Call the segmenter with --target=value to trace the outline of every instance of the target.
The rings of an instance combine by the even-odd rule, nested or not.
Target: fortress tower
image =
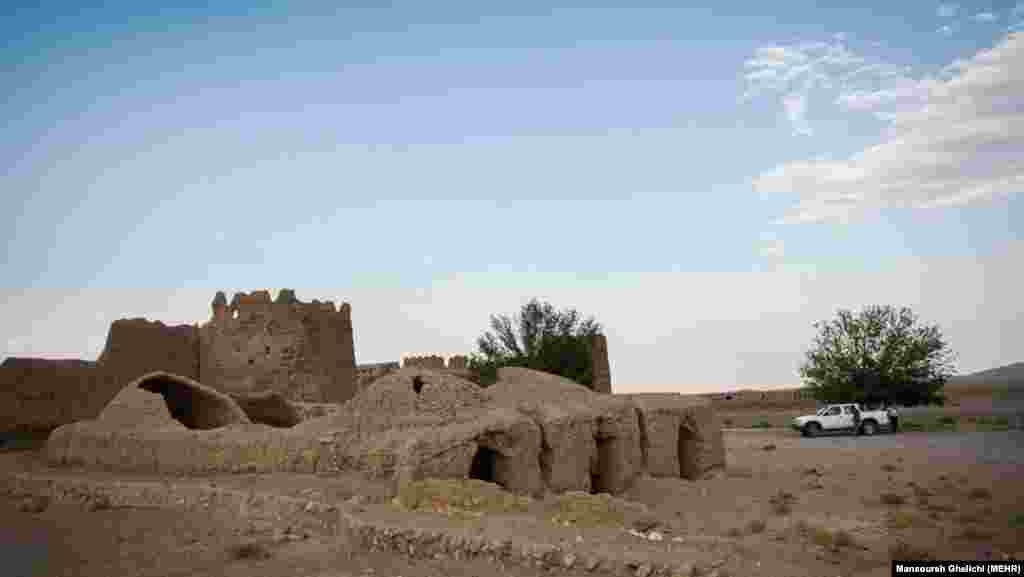
[[[235,294],[229,305],[224,292],[217,292],[211,305],[211,320],[200,328],[200,379],[227,393],[247,393],[271,390],[276,391],[295,401],[316,402],[343,402],[356,394],[356,369],[350,304],[344,303],[337,309],[332,301],[303,303],[297,299],[293,290],[283,288],[273,302],[267,290]]]

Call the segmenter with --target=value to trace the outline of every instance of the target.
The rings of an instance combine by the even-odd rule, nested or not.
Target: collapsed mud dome
[[[518,368],[501,369],[497,384],[487,389],[452,375],[420,368],[406,368],[380,379],[330,415],[300,420],[303,412],[279,396],[240,397],[227,395],[187,378],[159,371],[139,378],[122,389],[96,419],[64,425],[51,433],[46,452],[52,464],[89,466],[123,471],[195,475],[216,472],[297,472],[326,474],[357,471],[374,478],[388,478],[399,484],[429,478],[472,478],[493,482],[514,493],[535,495],[571,491],[622,493],[639,474],[692,479],[725,465],[721,430],[707,402],[685,400],[677,395],[608,396],[556,376]]]

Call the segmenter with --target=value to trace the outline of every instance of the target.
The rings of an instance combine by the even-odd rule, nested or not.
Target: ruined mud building
[[[124,384],[153,371],[163,371],[208,384],[222,392],[239,395],[275,392],[292,401],[339,403],[351,398],[357,391],[354,345],[350,305],[316,301],[301,303],[292,290],[282,289],[274,301],[267,290],[236,294],[229,304],[223,291],[214,296],[210,320],[202,325],[169,325],[140,318],[113,321],[103,349],[96,362],[9,358],[0,365],[0,432],[43,432],[73,421],[96,417]]]

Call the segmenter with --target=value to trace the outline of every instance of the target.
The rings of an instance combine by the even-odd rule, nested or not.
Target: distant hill
[[[1009,385],[1024,386],[1024,362],[1018,362],[1003,366],[964,375],[959,375],[949,379],[948,384],[957,385],[984,384],[1002,384]]]

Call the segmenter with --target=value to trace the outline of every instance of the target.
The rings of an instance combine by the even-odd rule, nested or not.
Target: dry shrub
[[[920,498],[932,496],[933,494],[931,491],[913,481],[906,483],[911,489],[916,497]]]
[[[774,444],[767,444],[762,447],[762,450],[767,451],[773,451],[777,449],[777,446]]]
[[[271,555],[270,551],[262,544],[253,542],[232,545],[228,551],[231,558],[235,560],[258,559],[268,559]]]
[[[796,498],[793,494],[781,490],[769,499],[773,512],[778,515],[785,515],[792,512],[792,504],[796,502]]]
[[[853,537],[850,533],[844,530],[838,530],[833,535],[834,547],[852,547],[856,545],[855,539]]]
[[[994,532],[974,525],[969,525],[962,530],[959,536],[969,540],[988,540],[994,537]]]
[[[734,527],[732,528],[731,528],[727,531],[726,535],[733,538],[737,538],[742,536],[742,531],[738,528]]]
[[[793,526],[793,528],[797,534],[802,535],[806,535],[810,533],[811,527],[809,523],[803,519],[799,519]]]
[[[46,510],[50,505],[50,498],[47,496],[30,496],[19,503],[18,510],[22,512],[33,513],[40,513]]]
[[[805,476],[815,476],[819,477],[823,475],[822,471],[815,467],[809,467],[811,468],[806,468],[801,472]]]
[[[880,502],[885,505],[896,506],[901,505],[905,503],[905,498],[901,495],[894,493],[889,492],[885,492],[880,495]]]
[[[895,465],[887,463],[881,466],[881,470],[888,472],[896,472],[901,470],[900,468]]]
[[[747,531],[752,534],[759,534],[764,532],[766,528],[766,523],[764,520],[756,519],[751,521],[747,525]]]
[[[1017,529],[1024,529],[1024,513],[1016,513],[1010,517],[1008,524],[1009,524],[1010,528]]]
[[[968,493],[968,497],[972,499],[979,500],[987,500],[992,498],[992,494],[990,490],[986,488],[982,487],[977,487],[972,489]]]

